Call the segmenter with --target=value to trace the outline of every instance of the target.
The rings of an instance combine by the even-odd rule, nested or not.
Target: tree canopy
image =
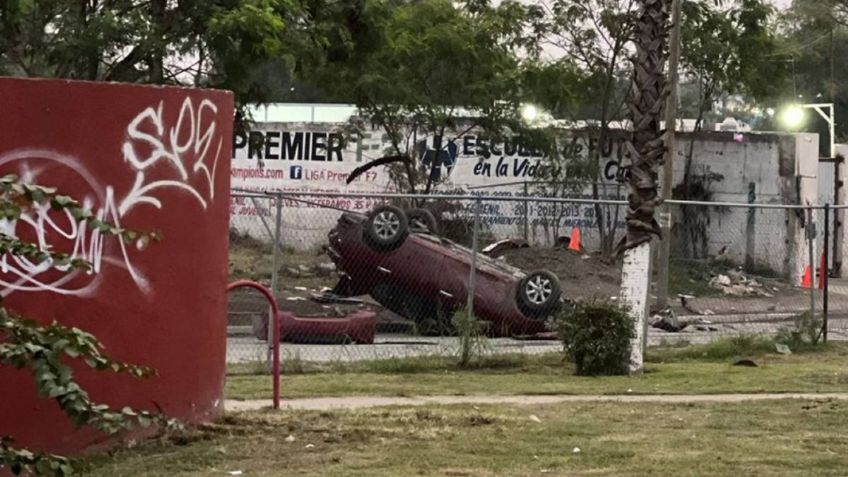
[[[481,1],[454,2],[447,0],[404,2],[385,0],[367,0],[349,19],[343,40],[329,45],[327,60],[315,68],[315,79],[328,90],[351,100],[359,109],[362,120],[384,131],[391,145],[385,153],[395,159],[398,186],[415,192],[421,185],[426,192],[436,184],[435,164],[418,171],[416,149],[425,138],[436,136],[436,158],[451,143],[471,129],[484,130],[493,136],[521,129],[520,106],[527,95],[525,80],[545,74],[548,70],[530,68],[538,54],[538,41],[535,33],[535,22],[541,18],[541,10],[511,1],[500,2],[496,7]]]

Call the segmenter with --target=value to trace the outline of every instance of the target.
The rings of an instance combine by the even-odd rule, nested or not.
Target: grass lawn
[[[188,435],[173,436],[84,462],[86,476],[152,477],[165,475],[175,477],[228,475],[261,476],[480,476],[672,476],[711,475],[770,476],[844,476],[848,467],[848,402],[783,400],[765,403],[721,404],[640,404],[596,403],[535,406],[434,406],[418,408],[384,408],[355,411],[321,412],[263,412],[229,415],[223,422]]]
[[[772,352],[774,344],[754,339],[737,339],[714,343],[710,345],[649,350],[645,374],[640,377],[575,377],[571,366],[563,363],[562,355],[554,354],[537,357],[519,356],[504,356],[485,359],[470,369],[458,369],[454,359],[438,357],[388,360],[344,365],[336,364],[319,369],[300,363],[287,363],[281,382],[282,397],[287,398],[356,395],[406,396],[443,394],[454,395],[483,394],[682,394],[784,392],[848,392],[848,345],[832,344],[817,350],[784,356]],[[226,398],[231,399],[271,399],[271,378],[266,375],[232,375],[227,378]],[[752,357],[759,367],[732,366],[736,357]]]

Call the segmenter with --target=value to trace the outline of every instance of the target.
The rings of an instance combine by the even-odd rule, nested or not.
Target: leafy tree
[[[53,399],[76,427],[89,426],[110,434],[139,425],[148,428],[153,422],[174,426],[174,421],[166,420],[155,414],[126,407],[118,411],[91,401],[88,393],[77,384],[68,360],[81,361],[93,369],[124,373],[137,377],[146,377],[155,374],[153,369],[128,365],[105,355],[101,344],[89,333],[55,323],[44,325],[22,317],[0,303],[0,366],[8,366],[31,371],[38,391],[44,397]],[[72,217],[83,227],[88,227],[105,235],[114,235],[127,242],[133,243],[142,238],[148,240],[157,238],[154,234],[142,234],[126,229],[120,229],[95,217],[91,211],[82,207],[76,200],[59,194],[53,189],[23,183],[15,176],[0,177],[0,219],[13,221],[20,219],[22,211],[33,208],[48,208]],[[14,447],[14,439],[10,436],[0,436],[0,470],[7,468],[14,474],[64,476],[72,474],[74,469],[70,461],[62,456],[38,453]],[[86,261],[27,242],[6,233],[0,233],[0,254],[6,254],[38,264],[48,264],[54,269],[68,273],[78,270],[90,270],[91,264]]]
[[[848,112],[848,64],[841,53],[848,45],[848,2],[833,0],[822,1],[796,0],[781,19],[779,34],[782,48],[779,59],[790,74],[787,82],[783,82],[783,97],[779,104],[792,101],[809,102],[834,102],[836,118],[846,117]],[[836,120],[836,141],[843,141],[848,135],[848,122]],[[828,134],[827,126],[814,115],[810,116],[815,122],[813,132],[819,132],[823,137]],[[827,141],[821,141],[822,153],[828,155]]]
[[[622,183],[608,184],[603,180],[601,165],[601,151],[614,139],[609,124],[625,119],[627,92],[627,73],[631,67],[629,47],[632,39],[636,6],[636,0],[590,0],[582,2],[559,0],[552,3],[546,25],[545,40],[567,55],[553,64],[564,63],[576,67],[581,75],[569,81],[559,81],[560,87],[576,90],[571,93],[569,102],[565,102],[555,95],[550,95],[542,104],[551,110],[556,117],[574,121],[589,121],[580,133],[591,146],[586,157],[579,157],[573,154],[555,155],[554,159],[562,162],[562,167],[550,169],[555,172],[564,171],[563,176],[542,178],[547,182],[564,181],[557,191],[564,195],[582,194],[589,185],[593,199],[618,198],[621,192]],[[612,255],[620,207],[603,205],[595,203],[594,216],[598,230],[602,253]],[[556,188],[556,185],[546,184],[546,188]]]
[[[778,52],[778,44],[769,25],[769,17],[773,12],[772,7],[761,0],[741,0],[728,8],[719,8],[702,1],[687,1],[683,2],[682,54],[681,61],[684,71],[697,86],[699,99],[695,130],[701,130],[705,113],[710,109],[717,96],[723,93],[745,94],[755,99],[769,97],[785,71],[785,67],[778,62],[773,61]]]
[[[780,87],[780,80],[786,68],[778,62],[773,61],[778,51],[778,43],[769,26],[769,19],[773,12],[772,7],[761,0],[741,0],[725,8],[701,1],[687,1],[683,3],[682,48],[681,63],[690,80],[697,85],[697,112],[694,131],[702,130],[705,116],[720,95],[729,93],[744,94],[749,98],[758,99],[771,97]],[[676,198],[710,200],[709,183],[721,177],[694,176],[692,170],[695,136],[689,140],[682,184],[674,190]],[[693,235],[700,220],[697,213],[683,213],[683,228]],[[696,241],[693,236],[690,242],[694,250]]]
[[[794,0],[791,5],[790,14],[795,19],[807,23],[811,21],[816,23],[820,26],[825,25],[832,26],[837,25],[844,26],[848,26],[848,0]]]
[[[545,41],[565,53],[565,58],[576,64],[584,75],[577,108],[567,103],[549,105],[553,114],[559,118],[575,120],[597,120],[600,129],[606,128],[611,120],[623,120],[626,109],[627,82],[623,81],[631,66],[628,47],[632,37],[636,4],[636,0],[591,0],[580,2],[557,0],[552,5],[546,25]]]
[[[382,0],[365,0],[355,12],[350,12],[347,29],[335,35],[345,34],[344,41],[329,49],[328,60],[317,73],[326,88],[351,99],[359,109],[362,123],[358,127],[370,124],[384,132],[390,144],[385,156],[357,170],[359,174],[372,167],[387,165],[398,187],[413,192],[430,192],[438,183],[439,159],[443,151],[473,128],[495,137],[521,130],[520,109],[522,98],[522,60],[518,53],[529,54],[531,60],[537,52],[538,42],[532,41],[534,21],[541,17],[539,7],[526,7],[514,1],[505,1],[494,7],[485,1],[454,2],[447,0],[429,0],[414,2]],[[428,167],[416,162],[422,140],[430,136],[442,139]]]
[[[5,0],[0,6],[0,74],[15,76],[33,76],[162,84],[180,84],[233,90],[241,103],[264,101],[274,93],[267,85],[263,68],[270,65],[283,71],[296,66],[295,58],[310,58],[320,51],[320,29],[314,27],[310,9],[318,0],[178,0]]]

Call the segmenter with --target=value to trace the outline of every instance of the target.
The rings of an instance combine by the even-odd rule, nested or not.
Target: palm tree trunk
[[[631,192],[628,199],[629,205],[627,216],[627,234],[619,246],[620,252],[636,247],[651,240],[653,235],[661,236],[660,227],[654,217],[655,208],[663,202],[658,194],[657,170],[662,161],[665,148],[664,138],[660,126],[666,94],[664,69],[665,65],[670,0],[640,0],[641,5],[635,27],[635,55],[630,107],[633,124],[632,137],[628,145],[631,162],[629,177]]]

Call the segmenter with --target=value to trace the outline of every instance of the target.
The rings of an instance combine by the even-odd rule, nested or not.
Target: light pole
[[[830,142],[829,157],[834,159],[836,155],[835,138],[835,115],[833,103],[810,103],[806,104],[795,104],[785,109],[780,118],[789,129],[799,129],[803,124],[805,117],[803,109],[812,109],[827,122],[829,129],[829,140]]]
[[[808,103],[806,104],[795,104],[785,109],[781,114],[781,121],[790,129],[799,129],[804,123],[805,118],[804,109],[812,109],[827,122],[829,129],[829,158],[836,160],[835,133],[835,112],[833,103]],[[833,270],[840,276],[842,265],[842,257],[843,211],[839,209],[834,210]],[[842,203],[843,192],[840,188],[837,193],[836,204]],[[838,176],[838,166],[834,172]],[[837,183],[841,180],[836,177]],[[829,221],[829,216],[824,218]]]
[[[677,116],[677,105],[679,74],[679,64],[681,41],[681,18],[682,0],[672,0],[672,24],[670,36],[669,67],[669,81],[668,85],[670,93],[666,101],[665,112],[665,126],[667,131],[665,143],[666,149],[664,156],[661,196],[664,201],[672,199],[673,179],[673,164],[676,152],[675,147],[675,136]],[[668,297],[670,265],[671,233],[673,217],[671,207],[665,204],[660,213],[660,224],[662,232],[662,239],[659,244],[658,256],[656,261],[658,274],[657,285],[657,307],[662,308],[668,307]]]

